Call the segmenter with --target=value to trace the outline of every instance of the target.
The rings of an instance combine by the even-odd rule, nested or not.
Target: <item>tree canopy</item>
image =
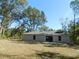
[[[16,21],[19,22],[19,26],[18,24],[17,28],[14,28],[19,31],[20,30],[26,30],[27,29],[29,31],[37,30],[41,25],[45,24],[46,20],[45,13],[42,11],[38,9],[28,5],[28,4],[27,0],[0,0],[0,15],[4,17],[2,18],[1,22],[2,34],[4,35],[5,32],[8,31],[8,30],[12,23]]]

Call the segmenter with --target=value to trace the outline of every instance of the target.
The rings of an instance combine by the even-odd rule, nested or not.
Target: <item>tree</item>
[[[10,32],[12,37],[12,35],[16,36],[14,35],[19,34],[21,34],[19,36],[23,33],[26,28],[28,31],[33,31],[38,29],[41,25],[45,24],[46,20],[46,18],[44,12],[32,7],[27,5],[27,1],[28,0],[0,0],[0,15],[3,16],[1,23],[2,32],[2,36],[9,32],[8,30],[10,30],[9,28],[13,22],[18,21],[16,22],[20,22],[19,23],[17,27],[14,28],[16,29],[11,30],[13,32],[14,30],[14,33],[13,34]],[[27,9],[26,7],[27,6]]]
[[[68,28],[68,18],[64,19],[61,19],[62,30],[67,36]]]
[[[40,29],[37,30],[42,31],[53,31],[53,29],[48,27],[49,26],[44,25],[38,28]]]
[[[11,22],[14,18],[13,17],[13,15],[16,15],[17,16],[19,8],[17,7],[25,5],[23,3],[23,1],[27,1],[25,0],[0,0],[0,15],[2,15],[3,16],[1,24],[2,31],[2,35],[4,35],[4,33],[8,28],[11,23]],[[17,18],[22,17],[20,16],[16,17],[15,18]]]
[[[79,39],[77,42],[77,35],[76,31],[77,27],[75,26],[77,26],[76,21],[76,15],[79,15],[79,0],[73,0],[75,1],[71,1],[70,6],[72,9],[74,13],[74,20],[71,24],[70,22],[70,32],[68,33],[72,34],[70,36],[73,40],[74,41],[77,43],[79,43]]]
[[[76,35],[74,40],[74,21],[71,21],[68,28],[68,32],[70,37],[73,41],[74,43],[79,44],[79,23],[76,22],[75,25],[75,33]]]
[[[59,29],[55,31],[57,32],[55,33],[64,33],[64,31],[60,29]]]
[[[49,29],[49,27],[44,25],[40,27],[39,30],[40,31],[48,31]]]
[[[73,28],[75,28],[73,30],[74,36],[73,37],[75,41],[76,38],[76,30],[75,32],[76,27],[74,26],[76,26],[75,21],[76,23],[76,17],[75,19],[76,15],[79,15],[79,0],[73,0],[75,1],[71,1],[70,6],[72,9],[74,13],[74,24]]]
[[[33,31],[38,29],[39,27],[40,26],[44,24],[45,24],[46,20],[46,18],[44,12],[30,6],[25,10],[24,11],[25,15],[26,14],[28,21],[26,22],[28,22],[27,26],[29,31]]]
[[[49,28],[49,31],[55,31],[51,28]]]

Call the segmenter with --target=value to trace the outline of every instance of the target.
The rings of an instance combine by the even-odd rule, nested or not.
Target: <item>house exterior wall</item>
[[[53,35],[53,40],[54,42],[58,42],[58,36],[57,35]]]
[[[63,34],[62,40],[63,38],[62,42],[64,43],[68,43],[72,42],[69,38],[68,36],[64,35]]]
[[[53,42],[64,43],[70,43],[70,41],[69,37],[68,37],[64,35],[49,35],[37,34],[36,35],[34,33],[34,35],[32,34],[24,34],[23,36],[23,40],[27,41],[26,40],[30,41],[31,39],[31,41],[34,40],[33,37],[35,35],[35,39],[35,41],[46,42],[46,36],[52,36],[53,40]],[[61,41],[59,41],[59,38],[57,37],[61,36]]]
[[[54,42],[63,43],[70,43],[71,41],[68,36],[64,35],[55,35],[54,34],[53,39]],[[59,41],[59,38],[57,37],[61,36],[61,41]]]
[[[26,40],[31,41],[29,40],[33,40],[33,35],[28,35],[24,34],[22,39],[26,41]]]
[[[32,40],[30,41],[34,40],[33,37],[34,36],[35,36],[35,41],[45,42],[46,40],[45,36],[44,35],[33,35],[29,34],[31,35],[25,34],[24,34],[22,39],[26,41],[27,40],[28,41]]]
[[[46,40],[46,39],[45,35],[36,35],[36,41],[45,42]]]

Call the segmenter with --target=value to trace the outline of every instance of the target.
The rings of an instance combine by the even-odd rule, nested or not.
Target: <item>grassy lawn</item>
[[[25,42],[21,42],[20,40],[20,42],[5,40],[0,40],[0,59],[79,59],[79,49],[77,49],[70,47],[66,47],[62,46],[64,47],[60,46],[52,46],[54,45],[50,46],[47,46],[47,44],[42,44],[38,42],[39,43]]]

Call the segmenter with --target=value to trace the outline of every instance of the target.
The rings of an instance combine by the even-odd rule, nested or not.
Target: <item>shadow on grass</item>
[[[37,53],[37,56],[41,58],[42,59],[77,59],[77,57],[73,57],[63,56],[58,53],[46,52],[40,52],[42,53]]]
[[[22,56],[21,54],[21,56],[17,55],[12,55],[4,54],[0,54],[0,59],[79,59],[79,57],[73,57],[63,56],[58,53],[46,52],[39,52],[35,53],[31,55],[26,55]]]
[[[73,45],[69,47],[71,47],[71,48],[79,50],[79,45]]]
[[[69,45],[65,44],[46,44],[43,46],[48,47],[69,47]]]
[[[74,49],[79,49],[79,45],[75,45],[63,44],[46,44],[43,46],[48,47],[68,47]]]

